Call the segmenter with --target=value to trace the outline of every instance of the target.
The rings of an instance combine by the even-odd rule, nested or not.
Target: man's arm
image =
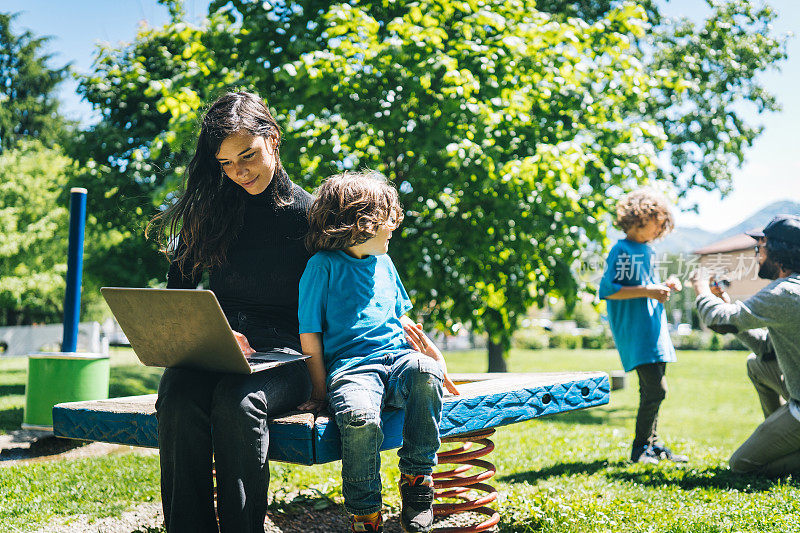
[[[697,297],[695,302],[700,319],[709,327],[725,325],[734,326],[740,332],[766,327],[770,321],[765,317],[755,311],[761,304],[759,293],[743,302],[726,303],[709,292]]]
[[[750,330],[767,327],[769,321],[766,315],[772,306],[768,300],[770,294],[763,289],[743,302],[727,303],[712,292],[710,271],[703,268],[691,274],[691,283],[697,295],[695,302],[700,319],[712,330],[716,326],[733,326],[740,333]]]
[[[741,331],[736,334],[737,338],[758,356],[766,360],[770,360],[775,358],[774,349],[769,338],[768,330],[765,328],[754,329]]]

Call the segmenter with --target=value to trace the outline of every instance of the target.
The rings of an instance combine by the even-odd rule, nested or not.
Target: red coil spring
[[[463,500],[459,503],[440,503],[434,505],[434,513],[438,516],[447,516],[457,513],[469,511],[480,513],[490,517],[486,520],[476,525],[461,527],[447,527],[434,529],[438,533],[464,533],[485,531],[499,523],[500,518],[499,513],[486,505],[496,500],[498,494],[495,488],[485,483],[496,474],[496,468],[492,463],[478,458],[488,455],[494,450],[494,444],[489,438],[496,430],[488,429],[453,437],[443,438],[442,442],[460,442],[461,446],[450,450],[442,451],[437,454],[439,464],[460,464],[454,469],[433,474],[436,498],[450,498]],[[487,493],[476,499],[472,499],[466,493],[476,490]],[[476,474],[468,474],[474,468],[484,469]],[[473,443],[484,447],[472,450]]]

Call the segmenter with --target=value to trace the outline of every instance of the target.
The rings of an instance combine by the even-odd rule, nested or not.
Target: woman
[[[185,188],[178,201],[154,219],[164,243],[177,242],[168,274],[167,288],[196,288],[204,271],[208,271],[210,288],[214,292],[245,354],[276,349],[300,351],[298,332],[298,283],[309,257],[304,244],[311,196],[290,181],[279,160],[280,130],[262,100],[254,94],[239,92],[226,94],[212,104],[203,118],[196,152],[186,171]],[[166,369],[159,385],[157,409],[165,526],[168,532],[264,532],[269,472],[267,418],[292,409],[310,397],[310,382],[306,365],[300,362],[245,376],[187,369]],[[212,471],[212,453],[216,470],[219,526],[215,515]]]

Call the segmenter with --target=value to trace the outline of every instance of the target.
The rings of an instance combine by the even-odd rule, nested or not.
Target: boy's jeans
[[[430,475],[436,463],[436,453],[440,444],[438,428],[441,419],[443,388],[443,372],[438,363],[428,356],[412,351],[404,351],[370,359],[362,364],[342,371],[332,378],[328,387],[328,401],[341,435],[343,492],[346,510],[351,514],[364,515],[381,510],[380,449],[383,438],[381,426],[381,410],[385,407],[405,408],[402,446],[398,452],[400,473],[415,475]]]

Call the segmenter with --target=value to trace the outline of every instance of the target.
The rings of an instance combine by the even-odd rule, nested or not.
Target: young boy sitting
[[[312,399],[299,408],[309,410],[319,410],[327,401],[341,433],[343,492],[346,510],[351,514],[351,531],[382,532],[380,462],[379,450],[382,442],[381,411],[383,407],[405,408],[403,444],[398,452],[402,503],[401,524],[406,532],[426,532],[432,529],[434,488],[431,474],[436,463],[444,384],[453,393],[458,393],[447,376],[443,356],[422,331],[421,327],[404,315],[412,308],[409,298],[387,253],[389,240],[403,217],[396,190],[377,173],[347,173],[327,179],[319,188],[309,214],[310,228],[306,243],[312,255],[300,281],[299,294],[300,339],[304,353],[310,356],[308,363],[313,385]]]

